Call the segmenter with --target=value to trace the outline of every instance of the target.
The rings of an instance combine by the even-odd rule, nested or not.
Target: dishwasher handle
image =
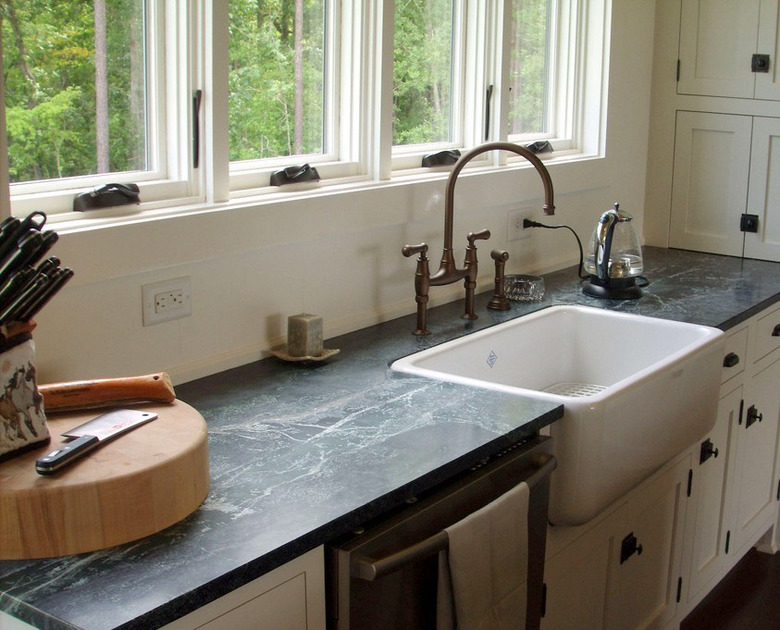
[[[380,559],[374,559],[363,556],[356,556],[351,565],[351,576],[367,581],[373,581],[396,571],[408,564],[435,554],[448,548],[449,540],[447,532],[443,530],[434,535],[397,552]],[[554,456],[550,455],[545,459],[541,460],[537,469],[525,482],[532,489],[540,481],[551,473],[558,464]]]

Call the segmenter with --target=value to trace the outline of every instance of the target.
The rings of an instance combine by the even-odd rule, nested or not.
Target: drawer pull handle
[[[776,324],[774,328],[772,334],[773,337],[780,337],[780,324]]]
[[[724,356],[723,365],[724,367],[729,368],[735,367],[740,361],[739,355],[733,352],[731,352]]]

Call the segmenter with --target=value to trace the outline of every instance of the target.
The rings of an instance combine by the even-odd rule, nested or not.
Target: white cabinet
[[[195,628],[207,630],[247,630],[260,627],[278,630],[325,630],[324,560],[323,548],[319,547],[274,570],[197,610],[165,626],[162,630],[191,630]]]
[[[780,100],[780,73],[777,68],[777,56],[780,33],[778,27],[778,0],[682,0],[680,31],[678,94],[683,94]],[[760,58],[756,59],[759,71],[753,71],[754,55],[769,56],[765,66]]]
[[[749,257],[780,261],[780,119],[727,114],[717,114],[687,111],[678,111],[676,122],[671,216],[670,245],[674,247],[737,256],[744,254]],[[742,214],[757,216],[757,231],[753,233],[740,230]]]
[[[549,527],[545,568],[546,606],[542,630],[594,629],[622,630],[675,627],[735,564],[777,524],[780,491],[780,305],[773,306],[728,332],[717,420],[713,430],[591,522],[576,528]]]
[[[677,603],[677,585],[681,567],[684,518],[690,458],[686,456],[672,465],[666,466],[650,480],[640,485],[612,512],[590,524],[576,528],[550,527],[548,543],[550,554],[545,566],[546,603],[541,630],[663,628],[675,617]]]
[[[685,612],[691,610],[752,546],[777,524],[780,495],[780,468],[778,458],[780,439],[780,306],[764,311],[730,333],[728,338],[718,419],[714,428],[699,447],[700,462],[693,469],[693,502],[687,526],[685,566],[689,569]]]

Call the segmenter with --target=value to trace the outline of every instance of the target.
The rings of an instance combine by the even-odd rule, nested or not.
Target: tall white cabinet
[[[778,63],[780,48],[780,0],[659,0],[658,10],[654,91],[650,169],[648,176],[648,212],[667,215],[666,244],[673,247],[729,255],[780,261],[780,70]],[[650,218],[650,223],[662,224],[662,219]]]

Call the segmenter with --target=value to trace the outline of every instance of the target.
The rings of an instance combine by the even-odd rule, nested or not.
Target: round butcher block
[[[97,550],[132,541],[157,532],[181,520],[197,509],[206,497],[209,485],[209,473],[206,424],[202,416],[186,403],[177,400],[170,404],[152,404],[138,405],[131,408],[158,413],[158,418],[114,439],[89,453],[77,462],[50,476],[39,475],[35,470],[35,460],[59,447],[66,441],[60,434],[99,415],[101,410],[51,415],[47,418],[52,439],[49,445],[0,463],[0,559],[21,559],[51,557]]]

